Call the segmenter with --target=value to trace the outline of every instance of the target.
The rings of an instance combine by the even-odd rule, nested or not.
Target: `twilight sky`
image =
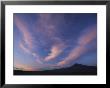
[[[22,70],[29,71],[35,71],[51,69],[67,67],[72,65],[76,63],[83,64],[83,65],[96,66],[97,64],[97,14],[95,13],[14,13],[13,19],[14,21],[13,25],[14,39],[14,67],[18,68]]]

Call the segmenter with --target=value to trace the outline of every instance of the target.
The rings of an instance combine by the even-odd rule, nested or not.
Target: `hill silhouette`
[[[26,71],[18,70],[14,70],[14,75],[97,75],[97,67],[95,66],[88,66],[80,64],[74,64],[73,66],[66,68],[56,69],[52,70],[38,71]]]

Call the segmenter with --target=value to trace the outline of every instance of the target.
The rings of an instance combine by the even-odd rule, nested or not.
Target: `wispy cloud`
[[[73,47],[73,51],[72,49],[71,51],[67,57],[62,61],[57,63],[57,66],[62,66],[66,65],[72,61],[76,59],[78,59],[78,57],[79,57],[87,51],[89,50],[86,48],[86,45],[90,43],[95,37],[96,39],[96,33],[97,35],[96,28],[97,27],[93,27],[89,29],[90,31],[88,33],[84,34],[83,35],[79,37],[78,41],[78,45],[74,48]]]
[[[36,62],[40,64],[44,63],[40,60],[40,56],[36,53],[34,52],[30,49],[26,47],[25,46],[22,41],[21,43],[20,41],[19,47],[26,53],[33,56],[34,57]]]
[[[73,49],[65,59],[57,64],[58,66],[62,66],[67,64],[72,61],[76,59],[84,53],[85,53],[86,49],[84,46],[77,46],[77,47]]]
[[[33,37],[29,31],[28,27],[26,23],[27,22],[25,22],[17,16],[15,14],[14,19],[15,23],[18,28],[22,34],[23,36],[23,41],[19,43],[19,46],[24,52],[30,54],[28,55],[32,55],[35,59],[36,57],[36,62],[38,63],[42,63],[40,60],[39,55],[36,53],[32,51],[33,45],[34,47],[33,43],[34,39],[33,41]],[[28,47],[26,47],[27,44]],[[25,44],[26,44],[26,45],[25,46]]]
[[[54,59],[63,52],[64,46],[63,44],[59,44],[57,45],[53,45],[51,49],[51,51],[48,56],[43,60],[48,61],[49,61]]]
[[[16,25],[20,31],[22,33],[24,42],[28,45],[29,48],[32,48],[33,44],[32,45],[33,38],[28,30],[28,27],[26,23],[18,17],[19,16],[14,15],[14,20]]]
[[[41,62],[41,57],[35,52],[33,52],[31,53],[33,57],[35,57],[36,62],[40,64],[43,64],[42,60]]]
[[[46,13],[42,13],[38,15],[40,16],[39,17],[36,23],[36,25],[34,29],[38,32],[42,33],[45,37],[49,38],[54,37],[57,33],[58,35],[58,26],[62,24],[64,19],[63,16],[58,15],[57,13],[57,15],[53,14],[55,15]]]
[[[44,59],[44,61],[48,61],[53,60],[59,55],[63,52],[64,46],[64,42],[59,38],[58,38],[57,34],[58,36],[58,29],[59,23],[61,26],[61,21],[63,21],[63,16],[50,14],[42,13],[44,14],[40,13],[42,14],[39,14],[39,17],[36,24],[38,26],[35,26],[35,28],[36,32],[41,34],[42,38],[44,37],[44,39],[40,39],[40,41],[46,40],[47,42],[51,42],[52,44],[52,48],[51,46],[50,52]]]
[[[80,37],[78,41],[78,45],[79,44],[84,46],[92,41],[97,35],[97,33],[96,26],[91,27],[89,30],[93,30],[89,32],[88,32]]]
[[[47,36],[45,37],[53,36],[55,32],[55,24],[53,24],[53,22],[51,18],[51,14],[48,14],[44,13],[46,14],[42,13],[44,14],[39,14],[39,17],[36,24],[38,25],[36,27],[35,25],[35,30],[38,32],[43,33],[41,34]]]
[[[29,54],[31,54],[31,51],[27,48],[26,48],[22,42],[20,42],[19,47],[25,52]]]

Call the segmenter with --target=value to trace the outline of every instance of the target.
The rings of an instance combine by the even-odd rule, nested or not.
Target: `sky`
[[[13,37],[14,49],[14,67],[25,71],[41,71],[51,69],[58,69],[62,68],[69,67],[77,63],[80,64],[91,66],[96,66],[97,64],[97,14],[95,13],[14,13],[13,18],[13,31],[14,39]]]

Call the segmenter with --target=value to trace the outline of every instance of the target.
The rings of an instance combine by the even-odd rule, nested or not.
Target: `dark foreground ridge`
[[[18,70],[14,70],[14,75],[97,75],[97,67],[95,66],[88,66],[80,64],[76,64],[72,66],[67,68],[58,69],[52,70],[38,71],[26,71]]]

